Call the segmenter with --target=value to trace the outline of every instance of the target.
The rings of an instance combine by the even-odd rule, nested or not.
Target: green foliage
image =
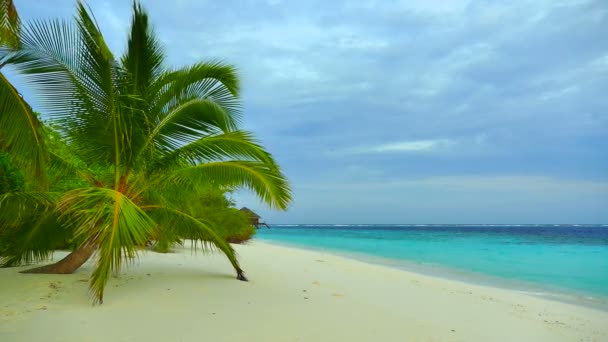
[[[107,188],[94,187],[86,189],[77,189],[69,192],[62,196],[57,206],[60,213],[64,217],[69,218],[68,225],[73,226],[75,239],[94,240],[99,246],[100,255],[95,269],[90,280],[91,290],[95,297],[102,301],[105,285],[111,273],[119,271],[124,262],[132,261],[137,254],[138,247],[144,244],[154,229],[155,223],[142,209],[121,193]]]
[[[143,208],[151,210],[151,216],[159,225],[159,231],[166,236],[188,236],[194,241],[193,250],[200,246],[204,250],[214,249],[217,248],[225,254],[237,272],[237,278],[244,279],[243,272],[238,263],[233,249],[230,244],[219,236],[213,226],[207,221],[196,218],[182,211],[164,207],[155,207],[149,206]]]
[[[0,150],[9,153],[12,159],[18,166],[24,170],[28,179],[34,184],[41,189],[45,189],[47,185],[46,173],[47,163],[42,124],[38,118],[14,87],[8,81],[4,75],[0,72]],[[0,68],[4,62],[0,52]]]
[[[192,199],[193,210],[206,208],[214,210],[224,209],[229,207],[234,206],[233,202],[227,198],[227,192],[215,187],[210,187],[204,191],[199,195]]]
[[[255,229],[249,222],[248,215],[232,207],[233,203],[228,199],[224,190],[214,187],[210,187],[198,193],[183,194],[174,205],[181,211],[206,223],[213,228],[217,235],[228,242],[237,243],[241,243],[252,238],[255,233]],[[180,243],[182,239],[192,239],[196,237],[191,235],[190,231],[181,229],[177,224],[171,229],[163,229],[157,232],[155,239],[154,250],[158,252],[165,253],[170,252],[172,244],[176,243]]]
[[[18,168],[14,166],[9,157],[7,153],[0,152],[0,195],[11,192],[23,191],[25,187],[25,180],[22,174]]]
[[[12,0],[0,0],[0,46],[6,45],[14,47],[17,47],[19,43],[19,39],[18,35],[20,24],[20,20],[13,2]]]
[[[55,209],[55,203],[60,195],[53,193],[19,192],[0,194],[0,265],[7,266],[27,265],[47,258],[60,246],[65,245],[72,236],[72,232],[59,222],[59,216]]]
[[[256,231],[254,226],[250,224],[248,215],[233,207],[231,201],[228,200],[225,193],[220,189],[209,189],[196,199],[192,203],[190,210],[192,211],[194,216],[204,219],[212,223],[219,235],[227,241],[235,243],[242,243],[252,238]]]
[[[45,141],[49,154],[50,162],[47,172],[50,182],[50,191],[63,193],[70,190],[88,187],[92,180],[87,178],[93,177],[94,172],[88,169],[85,163],[75,154],[74,149],[69,145],[64,137],[59,132],[59,127],[51,123],[46,123],[44,127],[45,137]],[[101,173],[100,169],[97,173]]]
[[[27,177],[34,187],[44,190],[47,186],[46,171],[46,158],[42,124],[31,108],[4,75],[0,71],[0,151],[8,152],[15,163],[25,171]],[[16,49],[20,48],[20,39],[21,21],[12,0],[0,0],[0,69],[6,64],[5,55],[6,50]]]
[[[32,193],[1,197],[0,205],[9,210],[0,215],[0,254],[5,264],[14,265],[42,260],[60,243],[73,243],[77,247],[92,244],[98,248],[98,261],[91,277],[90,288],[96,302],[101,303],[109,275],[134,258],[141,247],[151,241],[167,246],[186,237],[193,238],[195,247],[222,251],[234,267],[238,279],[245,279],[232,248],[225,238],[245,238],[252,233],[242,225],[242,216],[221,202],[222,210],[198,209],[183,201],[190,194],[197,197],[210,189],[221,189],[221,193],[239,188],[250,189],[269,206],[284,210],[292,199],[288,183],[273,157],[255,139],[251,133],[239,129],[240,109],[238,74],[233,66],[218,62],[199,63],[173,71],[164,66],[164,53],[148,22],[148,17],[139,4],[135,3],[126,53],[117,59],[109,49],[97,25],[83,4],[78,2],[75,22],[56,20],[35,22],[21,27],[19,46],[0,49],[0,66],[10,64],[38,89],[39,101],[49,118],[46,130],[11,85],[0,77],[0,146],[19,159],[29,174],[38,174],[43,186],[49,176],[52,192]],[[24,214],[35,206],[40,212],[30,217]],[[20,240],[13,244],[9,242],[12,238]]]
[[[233,243],[241,243],[251,239],[256,232],[256,228],[252,225],[250,223],[248,215],[235,208],[226,208],[218,211],[208,210],[203,210],[199,215],[206,218],[214,224],[218,231],[218,235],[219,235],[226,240]]]

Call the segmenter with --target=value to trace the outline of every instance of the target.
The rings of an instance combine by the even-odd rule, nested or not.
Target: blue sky
[[[166,49],[169,64],[179,66],[206,59],[222,59],[239,67],[243,82],[244,124],[274,153],[291,181],[295,199],[288,213],[270,211],[246,192],[234,195],[239,203],[255,210],[271,223],[590,223],[608,222],[608,4],[605,0],[423,1],[176,1],[143,1]],[[110,45],[117,54],[124,49],[130,13],[129,0],[96,0],[89,3]],[[15,1],[23,20],[53,16],[69,18],[75,13],[74,0],[29,1]],[[31,93],[21,88],[28,100]]]

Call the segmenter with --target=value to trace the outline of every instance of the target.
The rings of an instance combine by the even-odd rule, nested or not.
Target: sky
[[[608,223],[608,2],[578,0],[448,1],[344,0],[324,1],[238,1],[142,1],[165,48],[169,67],[178,67],[205,60],[221,60],[236,65],[241,76],[244,125],[274,154],[291,183],[295,199],[287,212],[272,211],[246,191],[232,195],[237,202],[258,212],[268,223]],[[117,55],[125,49],[131,7],[128,0],[94,0],[88,1],[110,47]],[[71,18],[75,13],[74,0],[15,1],[23,21],[53,17]],[[19,88],[37,111],[44,112],[26,88]]]

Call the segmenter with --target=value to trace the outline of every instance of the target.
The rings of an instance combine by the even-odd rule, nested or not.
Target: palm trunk
[[[56,263],[23,271],[20,273],[33,273],[56,274],[70,274],[77,270],[80,267],[90,258],[97,248],[96,244],[90,243],[85,243],[79,247],[62,259]]]

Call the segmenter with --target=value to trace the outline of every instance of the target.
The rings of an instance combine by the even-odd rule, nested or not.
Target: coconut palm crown
[[[101,303],[109,276],[135,257],[142,246],[163,236],[164,232],[177,230],[199,242],[202,248],[217,248],[226,255],[241,280],[246,280],[231,246],[216,234],[212,226],[202,218],[194,217],[181,200],[184,194],[196,193],[210,187],[226,189],[247,188],[272,208],[285,210],[291,199],[289,185],[273,157],[247,132],[239,129],[240,110],[238,77],[234,67],[220,62],[198,63],[179,69],[166,68],[163,51],[149,24],[147,14],[138,3],[134,3],[131,27],[125,54],[117,59],[109,49],[93,17],[80,1],[74,21],[37,21],[21,27],[19,46],[5,46],[0,53],[0,64],[14,66],[38,91],[39,101],[50,121],[68,143],[73,153],[87,167],[75,166],[70,158],[46,151],[44,161],[54,168],[86,180],[89,186],[60,193],[50,192],[41,187],[35,191],[7,194],[0,197],[0,234],[18,236],[15,242],[4,248],[4,265],[16,265],[38,261],[48,257],[54,248],[44,237],[67,236],[77,243],[76,250],[58,263],[33,270],[37,272],[71,273],[96,252],[97,259],[90,281],[90,288],[96,302]],[[12,120],[4,112],[2,120],[12,123],[14,131],[32,132],[26,119]],[[31,145],[23,144],[13,147],[14,153],[31,154]]]

